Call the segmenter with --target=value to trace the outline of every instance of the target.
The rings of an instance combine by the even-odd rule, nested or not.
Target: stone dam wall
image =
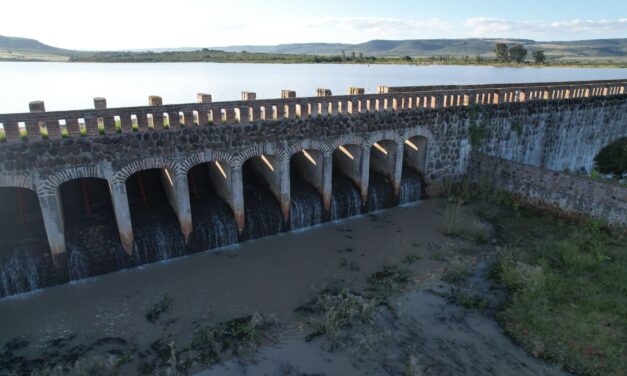
[[[228,209],[240,233],[250,227],[246,216],[254,202],[248,200],[245,172],[250,170],[277,201],[287,231],[296,196],[290,180],[300,177],[319,194],[325,221],[333,217],[336,179],[345,179],[355,186],[360,206],[369,209],[376,176],[381,176],[390,187],[395,202],[399,202],[408,170],[420,175],[422,190],[428,195],[437,195],[443,181],[467,176],[471,151],[519,163],[508,167],[509,173],[524,165],[535,166],[539,171],[590,170],[594,155],[609,142],[627,134],[627,81],[604,81],[490,85],[414,87],[404,88],[379,87],[379,94],[364,94],[363,89],[352,88],[348,96],[331,96],[330,90],[318,89],[318,97],[298,98],[293,91],[284,90],[281,99],[257,100],[254,93],[242,93],[242,101],[213,103],[209,94],[199,94],[197,104],[164,105],[159,97],[149,97],[149,106],[108,109],[104,98],[95,98],[93,110],[46,112],[43,102],[31,102],[31,113],[0,115],[0,200],[19,201],[14,213],[0,213],[0,219],[11,225],[10,215],[17,215],[21,222],[41,223],[48,246],[43,256],[62,270],[67,265],[81,265],[82,260],[68,246],[76,222],[97,221],[88,208],[106,202],[105,215],[113,219],[93,226],[112,226],[124,255],[115,256],[119,246],[111,243],[110,250],[91,258],[103,266],[116,257],[137,258],[139,228],[143,226],[150,190],[163,190],[159,204],[172,215],[171,227],[178,227],[172,239],[189,244],[205,222],[199,214],[197,169],[209,172],[206,180]],[[528,183],[536,199],[558,200],[541,191],[536,174],[521,168],[524,173],[512,177],[533,179]],[[584,199],[571,209],[597,215]],[[504,182],[494,175],[494,184],[515,184],[513,178]],[[606,217],[614,222],[620,211]],[[158,171],[153,180],[147,177],[151,172]],[[562,180],[552,185],[564,188]],[[601,212],[610,213],[609,205]],[[498,164],[494,169],[507,170]]]
[[[487,185],[516,194],[525,201],[535,206],[544,207],[578,217],[589,217],[598,218],[612,225],[627,226],[627,188],[566,173],[549,170],[500,158],[479,154],[473,154],[468,171],[469,180],[480,185]]]

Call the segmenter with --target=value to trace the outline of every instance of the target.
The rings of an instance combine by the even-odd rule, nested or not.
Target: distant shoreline
[[[74,60],[70,59],[65,61],[59,60],[31,59],[0,59],[0,63],[8,62],[17,63],[31,63],[35,62],[44,63],[99,63],[114,64],[129,63],[133,64],[158,63],[203,63],[226,64],[264,64],[287,65],[301,64],[306,65],[387,65],[410,66],[466,66],[489,67],[520,68],[602,68],[627,69],[627,62],[612,62],[602,63],[580,62],[565,63],[557,62],[541,64],[527,63],[520,64],[489,62],[481,63],[466,63],[461,61],[447,62],[421,61],[413,61],[409,62],[398,59],[381,58],[379,61],[361,62],[354,61],[346,62],[329,62],[273,61],[259,61],[255,60],[247,61],[235,60],[231,61],[191,60],[179,60],[173,61],[169,60],[159,61],[138,60],[128,61],[106,60],[82,60],[78,59]]]

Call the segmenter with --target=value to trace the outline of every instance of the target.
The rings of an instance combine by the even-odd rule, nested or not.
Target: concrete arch
[[[397,146],[402,144],[404,141],[403,137],[396,132],[392,130],[388,130],[384,131],[376,132],[369,137],[367,141],[366,146],[371,146],[375,143],[383,140],[387,140],[395,142]]]
[[[61,171],[49,176],[41,182],[41,184],[38,188],[38,193],[42,196],[57,194],[56,193],[62,184],[72,180],[83,178],[97,178],[102,179],[108,182],[108,180],[103,171],[98,166],[82,166]]]
[[[320,151],[324,155],[332,153],[334,149],[332,145],[322,142],[314,140],[310,141],[311,140],[303,140],[299,142],[291,145],[290,146],[287,152],[290,158],[296,153],[304,149],[311,149]]]
[[[339,146],[343,145],[352,144],[362,146],[368,146],[368,138],[352,135],[345,135],[347,136],[342,136],[334,140],[332,144],[333,149],[337,149]]]
[[[400,141],[402,144],[406,140],[412,137],[417,136],[422,136],[426,138],[427,138],[429,144],[430,144],[434,141],[434,137],[432,134],[426,127],[422,126],[418,126],[405,130],[403,133],[400,137]]]
[[[216,161],[218,161],[227,165],[232,168],[235,166],[235,159],[233,155],[227,152],[220,151],[208,149],[202,152],[200,152],[179,161],[178,164],[182,172],[186,173],[194,167],[201,164]]]
[[[289,159],[289,155],[285,149],[277,147],[272,144],[265,144],[261,145],[255,145],[240,151],[234,157],[234,168],[241,168],[246,161],[251,158],[257,156],[261,156],[262,154],[275,156],[279,161],[283,162]]]
[[[181,167],[181,165],[175,161],[159,157],[154,157],[134,161],[129,163],[114,173],[112,180],[114,184],[124,184],[129,177],[135,173],[143,170],[156,169],[169,169],[174,175],[178,175],[187,171]]]
[[[29,189],[37,193],[37,189],[36,188],[33,180],[31,176],[25,175],[0,175],[0,187],[15,187]]]

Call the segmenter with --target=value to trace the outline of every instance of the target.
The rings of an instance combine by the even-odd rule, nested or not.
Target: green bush
[[[620,179],[627,174],[627,137],[623,137],[611,143],[602,149],[594,158],[596,169],[600,172],[606,174],[611,174],[618,179]]]

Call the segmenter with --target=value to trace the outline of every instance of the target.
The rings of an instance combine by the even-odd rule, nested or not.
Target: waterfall
[[[190,236],[189,247],[193,252],[198,252],[211,249],[223,247],[237,242],[238,238],[238,229],[232,212],[226,203],[219,198],[214,192],[204,197],[194,199],[192,203],[192,214],[194,226],[194,230]]]
[[[333,180],[331,210],[331,220],[336,220],[361,214],[362,201],[357,188],[349,178],[339,175],[334,175]]]
[[[269,191],[259,186],[245,186],[245,226],[242,235],[243,239],[254,239],[276,234],[282,231],[283,224],[283,216],[279,205],[273,194]]]
[[[384,176],[374,171],[370,171],[370,176],[368,188],[368,210],[369,212],[391,207],[395,205],[394,187]]]
[[[419,201],[421,198],[421,181],[420,176],[417,172],[412,169],[404,168],[403,170],[400,189],[400,200],[399,204],[403,205],[409,203]]]
[[[89,267],[89,263],[88,258],[84,252],[78,247],[69,245],[71,246],[68,246],[69,250],[68,261],[68,269],[70,280],[76,280],[86,278],[90,276]]]
[[[133,230],[134,234],[134,256],[137,264],[143,264],[157,261],[161,261],[180,256],[185,254],[185,240],[181,231],[179,222],[173,211],[166,202],[146,208],[137,207],[133,212],[134,216],[132,219],[134,226]]]
[[[323,215],[323,208],[321,199],[317,191],[312,187],[303,181],[294,174],[291,178],[291,203],[290,220],[292,229],[298,229],[313,226],[321,223]]]
[[[37,267],[37,263],[29,251],[29,249],[18,248],[10,258],[6,259],[4,263],[0,265],[0,289],[1,297],[33,290],[39,288],[39,282],[40,278]]]

